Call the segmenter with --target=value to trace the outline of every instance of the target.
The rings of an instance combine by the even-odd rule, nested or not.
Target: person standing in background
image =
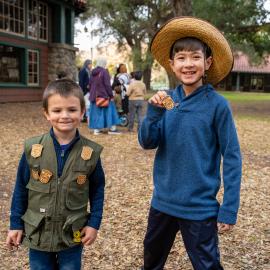
[[[88,118],[88,122],[89,120],[88,113],[90,104],[89,99],[89,80],[91,75],[92,67],[92,60],[88,59],[84,62],[83,66],[79,72],[79,84],[83,92],[86,106],[86,112],[83,119],[84,123]]]
[[[101,57],[97,59],[96,68],[93,69],[89,84],[89,99],[91,103],[89,113],[90,124],[88,125],[90,129],[94,129],[94,135],[99,135],[101,130],[102,129],[109,128],[108,134],[121,134],[117,131],[116,127],[120,122],[119,118],[114,101],[112,89],[110,81],[110,76],[108,70],[106,69],[107,61],[105,58]],[[97,98],[102,98],[104,101],[107,100],[106,105],[99,105],[96,101]]]
[[[146,85],[141,81],[142,77],[142,73],[141,71],[137,71],[135,72],[134,73],[134,79],[128,87],[127,90],[127,95],[129,98],[129,122],[128,131],[131,132],[133,131],[135,116],[136,115],[137,115],[138,121],[138,125],[137,129],[138,131],[140,127],[142,122],[143,114],[143,108],[144,98],[146,94]]]
[[[86,59],[83,65],[83,66],[79,72],[79,84],[83,92],[85,96],[88,92],[89,88],[89,80],[91,75],[92,67],[92,60]]]
[[[127,85],[129,85],[130,81],[130,76],[127,72],[127,68],[125,64],[122,63],[118,65],[114,79],[112,84],[112,88],[114,91],[114,98],[117,110],[119,112],[127,114],[128,112],[128,99],[126,95]]]

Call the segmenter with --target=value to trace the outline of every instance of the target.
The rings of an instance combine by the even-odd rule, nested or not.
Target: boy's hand
[[[220,233],[222,233],[230,231],[233,229],[234,225],[221,223],[217,223],[218,231]]]
[[[92,244],[95,240],[97,236],[98,230],[95,229],[89,226],[85,226],[82,230],[81,232],[82,236],[83,236],[81,240],[83,245],[87,246]]]
[[[20,244],[22,239],[23,231],[24,230],[9,230],[6,241],[6,243],[8,247],[8,248],[12,250],[15,246],[17,249]]]
[[[162,103],[163,98],[167,96],[167,95],[166,91],[159,91],[147,101],[149,102],[149,103],[153,105],[158,107],[162,107],[162,108],[164,107]]]

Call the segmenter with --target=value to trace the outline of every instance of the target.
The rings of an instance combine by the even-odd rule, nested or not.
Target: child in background
[[[191,17],[179,17],[171,20],[161,27],[154,37],[151,44],[151,51],[154,57],[166,70],[174,73],[176,77],[182,84],[170,92],[160,91],[149,99],[147,114],[142,124],[139,134],[139,141],[144,149],[157,149],[155,159],[153,176],[154,180],[154,189],[148,221],[148,225],[144,243],[144,270],[158,270],[163,269],[177,232],[180,230],[187,253],[195,270],[223,269],[220,260],[220,255],[218,245],[218,231],[222,233],[231,230],[236,222],[240,196],[241,170],[241,154],[235,126],[231,110],[225,98],[218,94],[212,86],[218,83],[227,76],[233,65],[233,55],[228,43],[219,30],[209,23],[203,20]],[[223,176],[224,192],[222,204],[217,201],[216,196],[220,188],[221,182],[220,167],[223,156]]]
[[[141,71],[138,71],[134,72],[134,79],[128,87],[127,89],[127,93],[126,93],[129,98],[129,120],[128,131],[131,132],[133,131],[135,116],[137,115],[138,122],[138,126],[137,129],[139,130],[140,127],[142,122],[143,116],[143,110],[144,98],[146,94],[146,88],[145,84],[141,81],[142,77],[142,73]]]
[[[30,269],[35,270],[41,270],[62,269],[77,270],[81,269],[81,262],[82,248],[91,244],[95,241],[101,223],[103,208],[105,179],[100,156],[103,147],[79,134],[78,127],[85,111],[84,95],[79,86],[71,80],[61,79],[49,83],[43,94],[43,106],[44,114],[52,127],[48,133],[26,140],[23,154],[19,164],[16,183],[12,200],[10,222],[10,229],[8,233],[6,242],[9,248],[18,247],[23,239],[23,243],[30,248],[29,253]],[[90,201],[90,214],[86,209]]]

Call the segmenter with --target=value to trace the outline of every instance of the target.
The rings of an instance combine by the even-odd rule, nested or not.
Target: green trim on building
[[[60,43],[65,43],[66,31],[66,24],[65,9],[64,5],[61,5],[60,8]]]
[[[10,46],[22,49],[23,51],[20,55],[20,65],[19,69],[21,73],[21,82],[16,83],[12,82],[10,83],[6,83],[0,82],[0,87],[15,88],[13,87],[30,88],[39,88],[41,84],[41,64],[41,60],[40,62],[41,56],[41,50],[37,48],[23,45],[19,44],[15,44],[10,42],[4,42],[0,41],[0,45]],[[28,85],[27,81],[28,81],[27,77],[28,73],[28,50],[33,50],[38,52],[39,58],[39,84],[37,85]]]

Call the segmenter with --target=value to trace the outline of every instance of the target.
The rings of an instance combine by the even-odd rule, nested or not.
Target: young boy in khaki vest
[[[16,183],[12,200],[10,222],[10,228],[6,242],[9,248],[18,247],[21,242],[30,248],[29,253],[30,269],[35,270],[63,269],[76,270],[81,269],[81,262],[82,248],[91,244],[95,241],[101,223],[103,208],[105,179],[100,157],[102,147],[79,134],[78,128],[85,111],[85,106],[83,94],[79,86],[71,80],[63,79],[50,82],[44,92],[43,99],[44,114],[52,127],[48,133],[26,140],[23,154],[19,164]],[[90,214],[86,209],[90,201]]]
[[[148,226],[144,242],[144,270],[162,270],[177,233],[180,230],[187,253],[194,269],[199,270],[222,269],[218,245],[218,232],[230,231],[236,222],[239,205],[241,174],[241,156],[239,144],[232,114],[228,102],[214,90],[213,85],[218,83],[227,76],[233,65],[233,55],[228,43],[222,34],[211,24],[203,20],[192,17],[179,17],[171,20],[161,27],[154,37],[151,44],[151,51],[154,57],[166,70],[174,73],[176,77],[182,84],[170,92],[160,91],[149,99],[147,114],[142,124],[139,134],[139,141],[143,148],[148,149],[157,148],[154,166],[154,189],[148,221]],[[216,196],[223,180],[224,194],[222,203],[218,202]],[[220,165],[223,157],[223,178],[220,173]]]

